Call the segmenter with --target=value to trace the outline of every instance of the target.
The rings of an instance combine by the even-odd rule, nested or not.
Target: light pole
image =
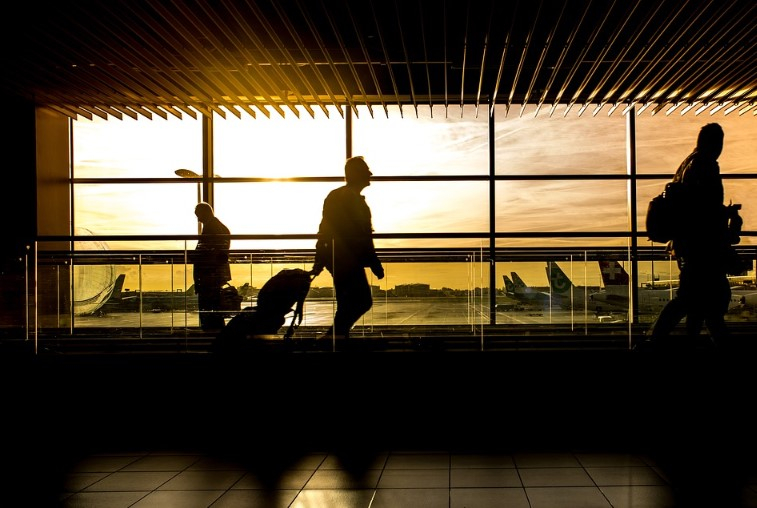
[[[201,178],[201,176],[193,171],[188,169],[178,169],[174,171],[176,175],[183,178]],[[201,188],[201,184],[198,180],[197,185],[197,203],[200,203],[202,201]],[[202,234],[202,225],[198,220],[198,234]]]

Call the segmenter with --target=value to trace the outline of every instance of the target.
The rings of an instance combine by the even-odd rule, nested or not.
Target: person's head
[[[196,205],[195,210],[195,214],[200,222],[204,223],[210,218],[214,217],[214,213],[213,209],[210,204],[205,202],[201,202]]]
[[[698,153],[717,159],[722,152],[724,139],[724,132],[721,126],[716,123],[708,123],[701,128],[698,135],[696,148]]]
[[[345,178],[347,185],[361,189],[369,185],[372,174],[362,155],[348,158],[345,164]]]

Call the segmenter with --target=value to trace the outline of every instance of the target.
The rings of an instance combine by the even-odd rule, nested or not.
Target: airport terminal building
[[[747,426],[757,328],[757,120],[757,68],[753,2],[636,2],[626,5],[566,1],[533,3],[503,2],[265,2],[89,2],[46,7],[41,13],[21,4],[10,8],[25,27],[5,42],[12,52],[2,84],[13,126],[5,131],[7,197],[2,203],[6,230],[0,275],[0,338],[10,404],[19,416],[6,420],[10,465],[8,496],[69,506],[137,506],[190,499],[198,506],[672,506],[757,505],[754,436]],[[344,183],[344,160],[360,155],[373,173],[363,195],[371,211],[374,243],[386,277],[367,276],[374,305],[356,323],[347,341],[322,338],[334,320],[337,300],[329,270],[314,277],[292,340],[282,340],[292,314],[277,333],[246,337],[244,349],[233,357],[215,355],[218,334],[202,331],[190,257],[199,238],[195,204],[207,201],[231,232],[231,281],[243,302],[223,315],[226,322],[256,306],[261,287],[281,270],[312,269],[325,196]],[[647,238],[646,208],[696,146],[698,132],[707,123],[719,123],[726,135],[719,163],[726,203],[739,203],[744,224],[736,250],[744,269],[728,278],[732,293],[725,317],[734,345],[726,352],[714,347],[705,327],[698,337],[687,337],[684,320],[673,332],[679,347],[659,352],[635,349],[678,288],[679,266],[666,245]],[[209,468],[194,476],[188,456],[228,460],[240,478],[208,488]],[[708,434],[696,448],[677,428],[690,426]],[[260,483],[238,483],[245,473]]]

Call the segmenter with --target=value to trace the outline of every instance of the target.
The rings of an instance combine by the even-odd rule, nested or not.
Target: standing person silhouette
[[[215,215],[212,206],[205,202],[199,202],[195,208],[195,214],[202,225],[202,229],[200,237],[191,258],[194,265],[193,274],[196,292],[198,296],[198,305],[200,325],[203,330],[210,331],[220,331],[224,326],[224,317],[220,312],[221,302],[221,289],[231,278],[229,261],[230,237],[230,231]]]
[[[726,269],[731,242],[728,225],[730,208],[724,205],[724,189],[717,160],[723,150],[724,134],[722,127],[716,123],[710,123],[703,126],[699,132],[696,147],[679,166],[673,180],[683,182],[686,199],[682,222],[671,244],[672,250],[680,270],[679,285],[675,296],[665,305],[651,330],[651,345],[658,346],[669,342],[670,332],[686,316],[686,331],[690,339],[699,335],[702,325],[706,326],[715,345],[723,346],[729,336],[724,317],[728,309],[731,293]]]
[[[364,267],[369,267],[378,280],[384,278],[384,270],[375,250],[371,214],[370,210],[361,191],[370,184],[371,171],[362,156],[347,158],[345,165],[345,185],[330,192],[324,200],[322,218],[319,229],[314,266],[311,272],[315,275],[320,274],[324,267],[332,274],[335,291],[337,308],[334,318],[333,326],[324,334],[323,338],[335,336],[339,338],[348,338],[350,330],[360,317],[372,307],[372,295]]]

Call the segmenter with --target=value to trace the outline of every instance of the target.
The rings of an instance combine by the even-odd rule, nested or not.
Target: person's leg
[[[360,317],[372,307],[371,289],[363,268],[359,268],[350,272],[335,276],[334,281],[337,305],[334,321],[334,334],[348,338],[350,330]]]
[[[222,315],[218,311],[220,304],[220,287],[204,287],[197,289],[199,318],[200,326],[203,330],[219,330],[223,328],[225,323]]]
[[[730,284],[726,275],[717,275],[709,289],[704,316],[704,321],[712,339],[718,347],[727,347],[730,336],[725,320],[725,314],[727,313],[731,295]]]
[[[687,314],[687,307],[684,299],[677,295],[668,302],[663,308],[658,317],[651,327],[650,339],[654,341],[665,340],[670,334],[675,327]]]

